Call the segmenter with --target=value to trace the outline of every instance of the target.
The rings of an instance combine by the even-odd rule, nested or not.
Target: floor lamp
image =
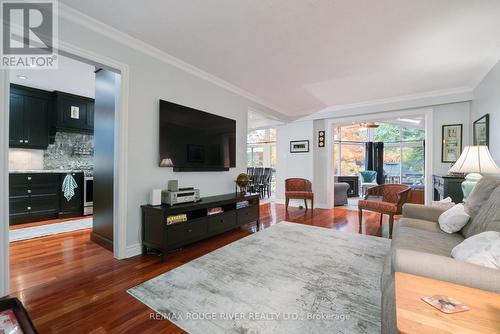
[[[478,181],[482,178],[482,174],[499,174],[500,170],[493,159],[487,146],[466,146],[459,158],[449,171],[449,173],[454,173],[467,174],[462,184],[462,189],[464,196],[464,200],[466,199],[474,188]]]

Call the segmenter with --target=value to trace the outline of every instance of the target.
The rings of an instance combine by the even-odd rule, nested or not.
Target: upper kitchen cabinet
[[[94,126],[94,100],[90,98],[75,95],[57,91],[55,92],[56,108],[54,123],[55,128],[59,130],[78,132],[93,132]]]
[[[47,148],[49,141],[49,111],[52,106],[52,93],[47,91],[11,84],[10,89],[10,111],[9,134],[9,147],[24,148],[43,149]]]

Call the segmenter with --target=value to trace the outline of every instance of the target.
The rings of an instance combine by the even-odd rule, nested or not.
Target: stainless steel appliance
[[[91,177],[85,176],[84,181],[84,215],[92,215],[93,213],[93,177]]]

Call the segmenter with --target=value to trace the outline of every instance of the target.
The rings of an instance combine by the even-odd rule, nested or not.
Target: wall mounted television
[[[160,155],[160,167],[173,167],[174,171],[184,172],[189,171],[226,171],[236,166],[236,121],[199,110],[166,101],[160,99],[159,108],[160,133],[159,137]]]

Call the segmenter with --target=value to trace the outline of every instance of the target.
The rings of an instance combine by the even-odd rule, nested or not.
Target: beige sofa
[[[482,200],[477,194],[480,183],[476,186],[475,202],[482,201],[477,212],[472,215],[468,225],[458,233],[449,234],[442,231],[439,226],[438,219],[444,210],[434,207],[412,204],[406,204],[403,208],[403,217],[395,224],[390,254],[386,258],[381,280],[382,300],[382,333],[398,333],[396,326],[396,315],[394,281],[394,272],[399,271],[454,283],[462,285],[500,293],[500,270],[493,269],[456,260],[451,257],[451,250],[467,237],[486,231],[495,230],[500,232],[500,178],[482,180],[482,185],[488,185],[484,192]],[[492,183],[497,185],[492,191]],[[471,193],[470,199],[474,197]]]

